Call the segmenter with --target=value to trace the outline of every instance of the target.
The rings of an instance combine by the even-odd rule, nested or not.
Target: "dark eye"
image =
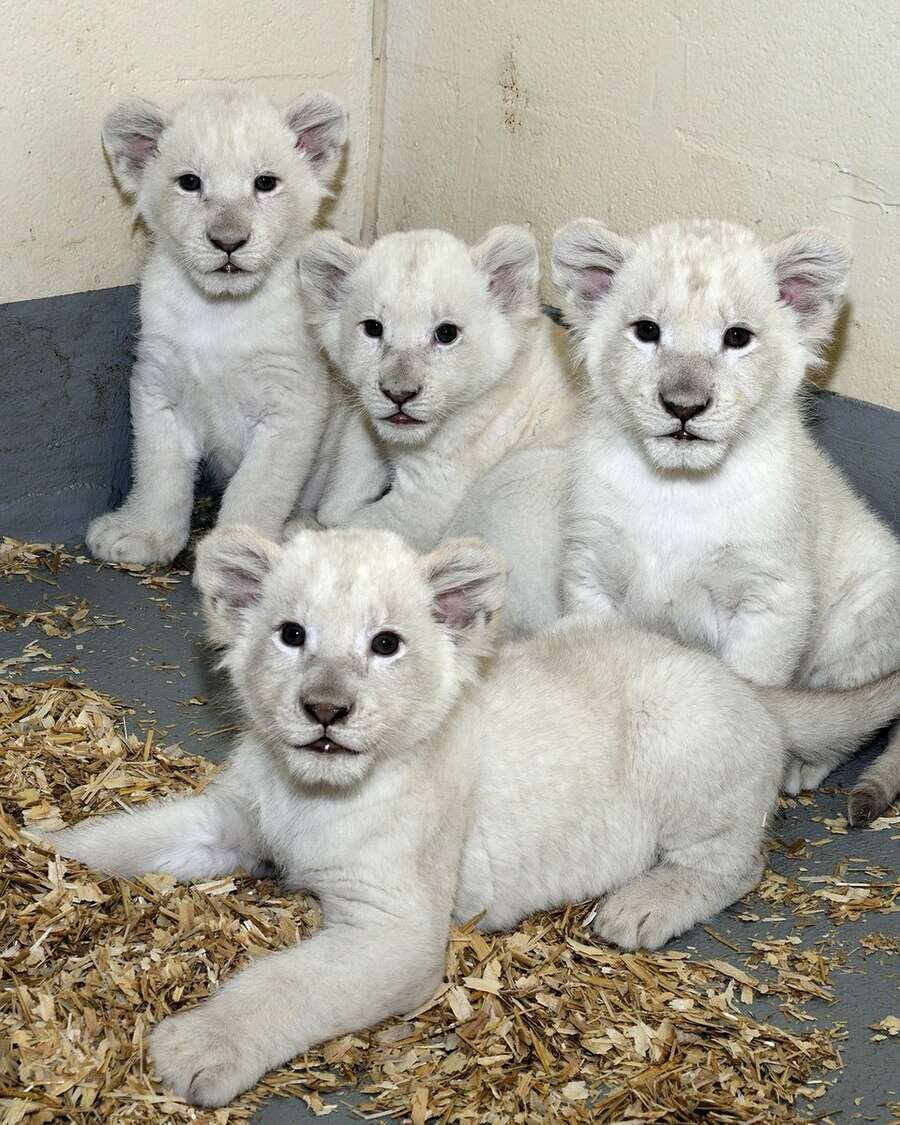
[[[177,182],[180,188],[187,192],[198,192],[201,187],[201,182],[200,177],[195,174],[190,173],[179,176]]]
[[[367,319],[362,322],[362,327],[365,335],[371,338],[380,338],[383,334],[383,323],[376,319]]]
[[[731,326],[725,330],[723,337],[723,343],[726,348],[735,349],[741,349],[747,346],[752,339],[753,333],[749,330],[743,327],[737,326]]]
[[[653,343],[658,342],[660,338],[660,326],[654,321],[645,319],[635,322],[632,326],[635,335],[638,340],[642,342]]]
[[[258,175],[254,181],[254,186],[256,191],[264,193],[272,192],[277,185],[277,178],[272,175]]]
[[[372,638],[371,645],[371,650],[374,654],[385,657],[393,655],[398,651],[401,644],[401,639],[399,635],[390,631],[385,631],[377,634]]]
[[[284,622],[280,628],[280,638],[285,645],[292,647],[301,647],[305,644],[306,635],[304,627],[298,623],[294,622]]]
[[[459,334],[459,329],[457,325],[449,322],[443,322],[437,326],[434,332],[434,337],[437,342],[446,345],[455,341]]]

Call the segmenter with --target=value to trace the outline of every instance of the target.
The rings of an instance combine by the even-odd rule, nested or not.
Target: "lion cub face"
[[[657,469],[700,471],[714,468],[741,437],[765,425],[794,394],[809,364],[815,362],[831,331],[844,292],[849,264],[846,253],[819,231],[801,232],[771,246],[763,246],[752,232],[730,224],[707,221],[675,223],[653,229],[634,241],[615,235],[591,220],[579,220],[556,232],[553,249],[554,279],[565,294],[565,307],[593,382],[597,410],[635,438]]]
[[[331,96],[310,94],[282,112],[263,96],[235,90],[193,97],[170,113],[146,101],[127,102],[114,109],[104,121],[103,141],[123,191],[136,197],[136,207],[153,237],[203,292],[212,296],[240,296],[254,292],[277,260],[295,255],[300,239],[308,232],[336,166],[347,132],[346,112]]]
[[[301,532],[285,545],[275,545],[247,528],[224,527],[210,534],[199,547],[197,573],[212,638],[225,649],[224,661],[255,734],[298,780],[307,784],[350,785],[360,780],[378,759],[406,751],[437,730],[464,683],[475,675],[479,657],[490,651],[494,617],[502,606],[506,569],[497,555],[477,540],[450,540],[426,556],[417,554],[393,533],[370,531]]]
[[[520,347],[524,323],[537,314],[538,259],[534,240],[523,228],[495,227],[474,249],[442,231],[416,231],[383,236],[368,250],[356,248],[328,231],[316,234],[305,243],[300,259],[301,286],[322,343],[383,440],[396,445],[423,445],[446,418],[503,380]]]

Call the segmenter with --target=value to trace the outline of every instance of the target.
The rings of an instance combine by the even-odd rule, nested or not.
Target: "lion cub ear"
[[[285,110],[284,121],[294,135],[297,152],[308,161],[309,167],[321,184],[326,185],[330,182],[337,168],[348,134],[348,113],[344,106],[335,98],[328,94],[308,93]]]
[[[309,236],[302,245],[298,261],[298,271],[301,290],[307,306],[317,320],[326,319],[340,307],[346,296],[351,275],[366,255],[366,250],[351,244],[334,231],[320,231]]]
[[[503,606],[508,568],[499,553],[477,539],[454,539],[446,542],[424,557],[425,574],[433,592],[433,611],[435,619],[447,628],[457,642],[482,632]]]
[[[537,247],[534,237],[525,228],[512,225],[494,227],[470,252],[472,260],[477,269],[487,275],[489,290],[503,311],[509,314],[533,314],[538,312],[538,286],[540,273]]]
[[[102,129],[102,140],[117,179],[123,190],[129,194],[136,194],[148,164],[157,156],[159,139],[170,122],[169,115],[157,105],[144,99],[136,99],[117,105],[105,118]]]
[[[243,622],[245,612],[259,600],[263,585],[282,553],[282,548],[246,526],[224,526],[213,531],[200,542],[196,552],[195,580],[202,594],[209,635],[213,642],[224,646],[230,644]]]
[[[583,335],[612,286],[616,276],[634,249],[634,244],[629,240],[607,229],[595,220],[586,218],[572,221],[554,233],[551,252],[552,280],[561,293],[564,313],[567,321],[578,334]]]
[[[767,247],[765,253],[772,266],[780,297],[796,314],[804,343],[815,352],[829,340],[847,286],[851,261],[849,253],[826,232],[814,228],[796,232]]]

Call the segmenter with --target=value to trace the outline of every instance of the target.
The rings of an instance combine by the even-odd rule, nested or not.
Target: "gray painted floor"
[[[64,663],[72,677],[109,692],[134,706],[141,717],[151,717],[177,741],[217,761],[228,752],[230,718],[223,704],[224,685],[209,672],[209,658],[200,639],[197,597],[188,578],[183,576],[172,591],[160,592],[141,586],[135,576],[91,564],[71,566],[60,571],[58,588],[13,578],[0,586],[0,601],[22,610],[58,601],[61,592],[85,596],[95,614],[123,618],[124,624],[90,631],[70,639],[51,639],[33,628],[0,635],[0,660],[19,654],[27,642],[35,640],[53,656],[49,663]],[[830,1007],[816,1000],[805,1007],[823,1026],[845,1021],[849,1037],[842,1049],[846,1067],[829,1093],[808,1107],[808,1117],[836,1116],[839,1121],[889,1122],[888,1103],[900,1101],[900,1068],[897,1038],[872,1043],[870,1025],[898,1011],[898,957],[876,952],[864,958],[858,940],[868,932],[900,932],[896,915],[875,914],[837,927],[817,919],[801,934],[805,945],[827,939],[846,950],[847,963],[833,975],[838,1001]],[[831,873],[837,863],[852,856],[853,879],[870,879],[863,869],[874,864],[890,868],[896,863],[896,830],[831,836],[818,818],[836,816],[845,811],[845,792],[862,765],[859,758],[833,777],[813,807],[788,810],[775,829],[783,842],[829,838],[825,846],[807,849],[807,856],[792,859],[781,853],[773,854],[772,865],[781,872],[807,876]],[[714,921],[716,931],[742,949],[749,948],[750,940],[786,936],[791,926],[789,910],[785,922],[742,923],[732,909]],[[313,1120],[303,1103],[282,1101],[265,1106],[255,1119],[265,1125]],[[733,959],[736,955],[699,929],[673,944],[698,955]],[[751,1010],[756,1017],[783,1021],[774,998],[759,997]],[[202,707],[185,704],[193,696],[209,697],[209,704]],[[341,1111],[328,1118],[335,1123],[354,1120]],[[44,678],[49,673],[25,669],[25,677]],[[765,917],[773,912],[758,903],[752,909]]]

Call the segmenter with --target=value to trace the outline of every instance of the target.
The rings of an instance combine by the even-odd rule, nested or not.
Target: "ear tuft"
[[[540,274],[537,246],[534,237],[524,228],[511,225],[494,227],[471,251],[472,261],[488,278],[490,291],[506,313],[535,314],[538,310],[538,286]]]
[[[551,255],[552,279],[563,295],[563,306],[568,320],[576,331],[584,332],[593,315],[597,306],[606,296],[617,274],[633,250],[634,245],[631,241],[608,230],[593,219],[578,219],[557,230],[553,238]]]
[[[298,268],[301,290],[313,314],[317,314],[320,319],[335,311],[339,307],[346,295],[349,281],[353,272],[365,256],[366,250],[351,244],[334,231],[320,231],[309,236],[302,244],[298,261]]]
[[[131,194],[136,193],[147,164],[157,155],[159,139],[169,123],[169,115],[155,104],[142,98],[117,105],[105,118],[102,129],[103,146],[109,155],[116,176],[123,190]]]
[[[335,171],[348,134],[348,114],[343,105],[331,95],[316,93],[309,93],[285,110],[285,122],[296,138],[296,148],[308,161],[310,168],[321,183],[327,186]]]
[[[434,616],[455,635],[462,635],[478,626],[486,626],[503,606],[505,592],[507,568],[501,556],[478,539],[456,539],[445,542],[425,557],[426,575],[434,593]]]
[[[196,551],[195,580],[204,598],[204,607],[211,636],[216,641],[227,644],[242,611],[257,603],[264,583],[281,553],[281,548],[249,527],[239,526],[218,527],[202,540]]]
[[[846,290],[851,262],[849,253],[823,230],[807,229],[790,235],[766,249],[766,255],[772,264],[781,299],[795,311],[806,343],[814,350],[827,342]]]

